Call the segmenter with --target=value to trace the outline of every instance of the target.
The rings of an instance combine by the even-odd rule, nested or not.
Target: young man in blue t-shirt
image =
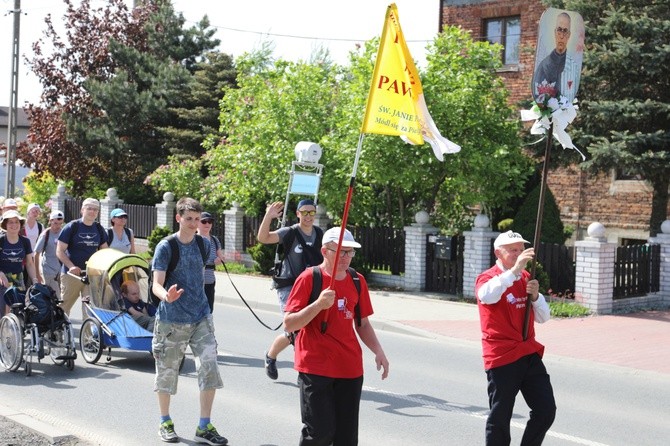
[[[211,412],[216,390],[223,387],[217,361],[217,344],[209,305],[204,290],[204,263],[196,233],[203,209],[199,202],[191,198],[181,198],[176,206],[179,229],[174,236],[179,250],[179,260],[174,270],[167,271],[172,255],[170,243],[165,238],[156,246],[153,262],[153,294],[161,300],[156,316],[152,349],[156,365],[156,376],[153,390],[157,393],[161,420],[159,434],[164,442],[178,442],[179,438],[174,429],[174,424],[170,416],[170,396],[176,394],[180,363],[188,346],[199,359],[198,378],[200,389],[200,419],[195,436],[195,442],[213,445],[226,445],[229,441],[219,434],[210,421]],[[207,254],[211,248],[210,241],[202,238]]]
[[[104,228],[96,221],[100,207],[99,200],[92,198],[86,198],[82,204],[81,212],[82,218],[68,223],[63,229],[58,237],[56,255],[62,264],[60,284],[63,302],[61,306],[68,315],[80,295],[90,295],[90,287],[78,278],[86,269],[86,263],[93,254],[100,249],[108,247]]]

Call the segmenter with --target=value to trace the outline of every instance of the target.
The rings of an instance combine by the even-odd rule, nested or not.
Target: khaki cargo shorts
[[[214,332],[214,326],[211,315],[197,323],[191,324],[168,323],[156,320],[152,345],[152,352],[155,360],[156,374],[154,385],[154,391],[176,395],[179,372],[179,366],[189,345],[193,353],[199,360],[198,375],[198,382],[200,391],[222,388],[223,384],[217,362],[217,344]]]

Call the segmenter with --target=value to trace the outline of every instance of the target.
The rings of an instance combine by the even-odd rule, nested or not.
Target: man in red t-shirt
[[[285,307],[284,327],[287,332],[299,331],[295,341],[295,368],[299,373],[300,401],[303,426],[299,445],[356,445],[358,441],[358,427],[359,409],[363,380],[362,350],[356,335],[375,355],[377,370],[383,369],[382,380],[388,376],[389,363],[368,318],[373,312],[367,285],[363,276],[357,273],[361,285],[360,297],[351,275],[347,270],[355,253],[354,248],[361,248],[349,231],[345,229],[339,259],[336,254],[340,233],[340,227],[330,229],[323,234],[321,250],[324,259],[320,266],[322,278],[322,290],[315,302],[309,303],[313,281],[312,269],[308,268],[297,279],[292,289]],[[357,303],[360,310],[360,325],[354,321]],[[329,288],[334,265],[337,266],[333,288]]]
[[[488,381],[488,391],[490,412],[486,424],[486,445],[509,445],[511,440],[510,433],[510,423],[516,396],[520,391],[530,409],[530,416],[521,442],[521,446],[540,445],[555,418],[556,406],[550,379],[542,360],[544,346],[535,340],[534,321],[543,323],[550,319],[550,308],[540,292],[538,280],[529,280],[530,275],[524,268],[534,255],[534,248],[525,249],[524,243],[529,243],[518,233],[507,231],[496,238],[494,248],[497,259],[495,266],[477,276],[475,290],[480,316],[484,364]],[[524,312],[529,299],[533,310],[530,315],[527,339],[523,339]]]

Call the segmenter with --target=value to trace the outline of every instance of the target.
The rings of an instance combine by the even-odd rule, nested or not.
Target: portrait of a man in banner
[[[544,12],[540,20],[534,73],[531,85],[533,96],[538,105],[546,103],[547,99],[564,97],[570,102],[576,97],[579,85],[583,56],[585,31],[582,16],[575,12],[550,8]]]

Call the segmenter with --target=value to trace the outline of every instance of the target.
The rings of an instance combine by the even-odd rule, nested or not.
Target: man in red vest
[[[530,275],[524,268],[535,254],[533,248],[525,249],[524,243],[529,243],[518,233],[508,231],[499,235],[494,243],[496,264],[479,275],[476,280],[475,290],[480,316],[484,364],[488,381],[488,391],[490,412],[486,424],[486,445],[509,445],[511,440],[510,433],[510,423],[516,396],[520,391],[530,409],[530,417],[521,441],[521,446],[540,445],[555,418],[556,407],[550,379],[542,360],[544,346],[535,340],[534,321],[543,323],[550,319],[550,308],[540,292],[538,280],[530,280]],[[526,305],[532,305],[527,337],[523,339],[524,316]]]

